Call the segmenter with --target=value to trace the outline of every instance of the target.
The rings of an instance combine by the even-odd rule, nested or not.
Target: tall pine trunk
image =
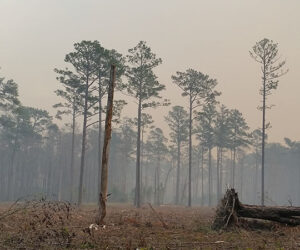
[[[62,136],[60,132],[59,137],[59,142],[58,148],[60,148],[59,158],[58,165],[58,189],[57,193],[58,201],[61,201],[62,199],[63,186],[64,172],[64,167],[62,166],[66,166],[66,159],[65,155],[66,155],[63,149]]]
[[[146,168],[145,169],[145,183],[144,181],[146,189],[146,193],[147,199],[145,200],[150,201],[150,197],[148,197],[148,191],[149,183],[148,179],[149,175],[149,162],[148,158],[145,164]]]
[[[220,196],[220,147],[217,147],[217,199],[219,202]]]
[[[181,147],[180,149],[181,144],[179,139],[179,135],[178,137],[177,146],[177,172],[176,185],[176,189],[175,204],[178,205],[179,203],[179,196],[180,180],[180,169],[181,153]]]
[[[115,80],[116,74],[114,65],[112,65],[111,68],[111,74],[109,90],[108,92],[107,107],[105,126],[105,134],[103,148],[101,172],[101,190],[99,194],[99,214],[97,220],[97,224],[102,224],[104,223],[104,219],[106,215],[106,204],[107,200],[108,182],[108,166],[110,147],[111,135],[112,131],[112,127],[111,122],[112,124],[113,108],[113,101],[115,84]]]
[[[211,147],[209,147],[208,153],[208,157],[209,173],[209,178],[208,178],[209,183],[208,187],[209,185],[209,206],[213,205],[212,204],[212,169],[211,162],[212,158],[211,151]]]
[[[192,196],[191,184],[192,166],[192,98],[190,94],[190,98],[189,115],[189,165],[188,172],[189,170],[188,179],[188,206],[191,207],[191,198],[192,200],[191,194]]]
[[[144,126],[142,126],[141,133],[141,150],[140,167],[140,186],[141,190],[140,197],[141,203],[142,203],[144,199],[144,194],[145,196],[144,191],[145,191],[143,187],[143,157],[144,141]]]
[[[223,195],[223,190],[222,192],[223,188],[223,149],[221,146],[220,151],[220,173],[219,188],[219,196],[220,194],[219,200]]]
[[[200,169],[200,152],[197,158],[197,171],[196,178],[196,182],[195,187],[196,185],[195,190],[195,197],[198,202],[198,193],[199,185]]]
[[[82,150],[81,154],[80,171],[79,188],[78,199],[78,203],[79,207],[82,203],[83,191],[83,177],[84,171],[85,157],[86,145],[87,119],[88,101],[88,88],[89,82],[87,78],[85,89],[84,111],[83,127],[82,138]]]
[[[136,161],[136,181],[135,200],[135,204],[137,208],[139,208],[141,204],[140,199],[140,160],[141,134],[141,120],[142,102],[141,97],[139,97],[138,110],[138,121],[137,142]]]
[[[153,199],[153,203],[156,204],[157,200],[157,166],[154,170],[154,190]]]
[[[257,185],[258,187],[258,159],[259,161],[258,157],[258,153],[256,148],[255,161],[255,171],[254,182],[253,199],[253,203],[255,204],[259,203],[257,201],[257,196],[258,190]]]
[[[235,176],[236,160],[236,149],[234,146],[233,150],[233,154],[232,165],[232,188],[235,188]]]
[[[75,140],[75,134],[76,120],[75,115],[76,117],[75,104],[75,100],[73,104],[72,121],[72,134],[71,151],[71,156],[70,173],[70,200],[72,204],[73,202],[73,197],[74,179],[74,158]]]
[[[12,200],[14,199],[15,185],[16,185],[15,180],[15,159],[17,150],[16,139],[17,141],[17,136],[16,136],[13,148],[13,151],[11,157],[10,174],[8,180],[8,200]]]
[[[99,122],[98,131],[98,194],[100,194],[101,190],[101,175],[102,157],[102,147],[101,149],[102,141],[102,93],[100,84],[100,75],[99,78],[99,90],[98,88],[99,94],[99,109],[98,120],[99,118],[98,124]]]
[[[15,185],[16,187],[15,178],[15,159],[17,151],[17,142],[19,138],[19,118],[17,121],[17,129],[16,134],[14,139],[13,150],[11,157],[10,174],[10,175],[8,178],[8,200],[12,200],[14,199]]]
[[[161,199],[161,195],[160,180],[160,157],[158,157],[157,160],[156,175],[156,197],[155,201],[156,200],[155,204],[158,205],[160,205]]]
[[[263,110],[262,129],[262,165],[261,172],[262,170],[261,176],[262,180],[261,191],[261,205],[264,206],[264,185],[265,187],[264,178],[264,172],[265,154],[265,122],[266,104],[266,62],[264,57],[263,64]]]
[[[202,147],[201,168],[201,204],[203,207],[204,203],[204,148]]]
[[[240,190],[240,198],[242,201],[243,197],[243,177],[244,165],[244,161],[245,160],[241,159],[240,164],[240,173],[241,171],[240,176],[241,185]]]

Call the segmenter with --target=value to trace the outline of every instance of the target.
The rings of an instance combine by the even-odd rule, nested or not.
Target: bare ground
[[[237,228],[225,231],[212,231],[211,226],[215,211],[213,208],[197,207],[190,208],[174,206],[166,206],[154,207],[155,212],[147,205],[137,209],[129,205],[112,204],[108,206],[108,213],[105,227],[89,226],[95,222],[96,206],[87,206],[80,209],[72,207],[65,203],[39,201],[28,203],[20,203],[9,209],[10,205],[6,204],[0,205],[0,249],[264,249],[300,249],[300,227],[291,227],[279,226],[271,230],[248,230]]]

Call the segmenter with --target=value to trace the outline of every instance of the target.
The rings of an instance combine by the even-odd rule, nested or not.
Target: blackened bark
[[[96,223],[98,224],[102,224],[104,223],[104,219],[106,215],[106,203],[107,199],[108,181],[108,165],[109,157],[110,145],[112,126],[111,126],[113,111],[113,101],[115,84],[116,72],[115,65],[111,65],[111,77],[108,95],[107,105],[107,109],[105,125],[105,134],[103,146],[102,162],[101,175],[101,191],[99,194],[99,212],[97,220],[96,218]]]

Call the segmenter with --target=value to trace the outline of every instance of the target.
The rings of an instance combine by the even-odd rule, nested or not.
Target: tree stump
[[[274,206],[270,207],[264,206],[247,205],[243,204],[239,201],[238,195],[235,189],[228,189],[224,197],[221,201],[218,207],[216,212],[216,216],[212,227],[217,230],[226,228],[232,226],[236,225],[237,226],[244,223],[252,224],[252,227],[262,228],[264,226],[269,227],[277,223],[292,226],[296,226],[300,225],[300,207],[292,207]]]

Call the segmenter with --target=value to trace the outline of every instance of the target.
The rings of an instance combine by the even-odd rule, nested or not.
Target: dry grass
[[[108,206],[108,212],[105,228],[89,229],[90,224],[95,223],[96,206],[86,206],[80,209],[75,208],[63,203],[56,203],[41,201],[23,207],[11,215],[1,218],[1,214],[8,209],[7,205],[0,205],[0,249],[119,249],[236,249],[300,249],[300,228],[280,227],[273,231],[247,231],[243,229],[234,229],[230,231],[212,231],[211,226],[215,211],[214,209],[197,207],[191,208],[169,206],[153,207],[167,225],[166,229],[157,215],[148,205],[144,205],[140,210],[128,205],[112,204]]]

